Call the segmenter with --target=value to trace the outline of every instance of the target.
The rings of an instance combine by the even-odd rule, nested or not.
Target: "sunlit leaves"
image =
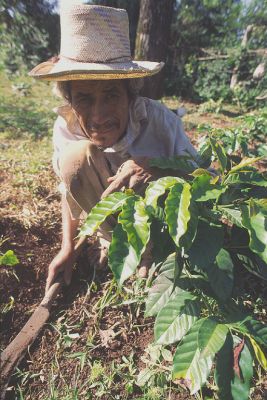
[[[205,201],[217,199],[220,195],[222,193],[226,190],[226,186],[222,186],[217,184],[212,184],[211,181],[212,177],[211,176],[206,174],[202,174],[202,175],[196,177],[193,182],[192,185],[192,195],[195,201],[201,202],[205,202]]]
[[[259,363],[266,372],[267,369],[267,360],[262,350],[258,344],[253,338],[249,337],[256,357]]]
[[[165,276],[161,274],[153,284],[148,293],[148,296],[146,300],[146,310],[145,315],[147,316],[151,316],[156,315],[168,301],[173,291],[173,281],[172,281]]]
[[[181,339],[186,333],[198,318],[199,314],[199,304],[195,297],[188,292],[184,291],[178,291],[178,293],[174,293],[171,297],[167,303],[160,311],[157,316],[155,323],[154,331],[156,343],[161,344],[168,344],[173,343]]]
[[[149,184],[145,194],[145,202],[147,206],[152,206],[155,208],[157,205],[158,198],[162,195],[170,188],[178,182],[182,184],[182,183],[186,182],[183,179],[175,177],[173,177],[167,176],[169,177],[164,177],[159,179],[156,181],[152,182]]]
[[[149,239],[150,229],[149,217],[146,211],[144,203],[142,199],[139,199],[133,196],[129,196],[124,202],[121,213],[119,215],[118,220],[118,224],[114,230],[109,252],[109,264],[113,272],[116,279],[120,285],[133,274],[140,262],[143,253]]]
[[[138,257],[142,257],[141,256],[149,239],[150,228],[149,217],[146,212],[144,202],[140,199],[136,200],[136,198],[132,196],[127,199],[124,204],[118,218],[118,222],[120,223],[127,234],[127,238],[129,243],[135,250]]]
[[[191,394],[196,393],[206,381],[211,369],[212,365],[212,357],[208,355],[206,356],[201,356],[201,352],[198,346],[198,337],[199,329],[204,320],[198,320],[192,327],[188,333],[184,337],[178,346],[173,360],[173,371],[172,376],[174,381],[179,383],[179,380],[190,389]]]
[[[224,172],[226,168],[227,162],[227,157],[224,149],[220,143],[214,138],[210,137],[210,141],[212,149],[217,158],[220,165],[220,168],[221,172]]]
[[[158,277],[163,275],[169,279],[174,280],[175,272],[175,271],[178,266],[177,254],[174,252],[173,254],[172,252],[162,264],[160,268],[159,273],[160,275],[156,278],[154,282],[156,282],[158,278]],[[181,271],[182,266],[179,266]]]
[[[147,294],[145,316],[155,316],[154,334],[156,345],[161,346],[179,342],[173,361],[173,379],[189,388],[192,394],[196,393],[206,381],[211,370],[213,361],[217,364],[215,376],[218,387],[220,400],[248,400],[252,369],[252,354],[262,367],[266,369],[266,359],[262,350],[267,343],[267,328],[244,313],[232,312],[229,306],[234,287],[234,260],[259,277],[264,277],[266,258],[267,235],[266,231],[267,201],[259,198],[264,190],[266,178],[249,165],[253,160],[246,160],[233,168],[229,174],[225,171],[230,165],[223,147],[212,137],[206,149],[209,157],[211,148],[218,162],[223,176],[214,179],[210,173],[200,168],[191,174],[192,180],[187,182],[183,179],[169,176],[150,183],[146,191],[145,198],[136,195],[132,192],[120,193],[98,209],[88,226],[92,231],[98,228],[104,219],[113,212],[118,213],[118,224],[114,231],[109,253],[109,263],[119,286],[134,273],[150,238],[150,230],[155,252],[159,254],[155,264],[156,277],[150,288],[148,283],[146,287]],[[177,160],[157,160],[162,168],[172,168]],[[146,370],[139,378],[146,380],[149,374]],[[251,345],[249,349],[245,341],[250,339]],[[240,337],[232,340],[234,332]],[[205,318],[199,319],[200,311]],[[250,195],[257,198],[249,200]],[[250,350],[254,349],[251,356]]]
[[[13,250],[7,250],[4,254],[0,256],[0,267],[1,265],[6,266],[14,266],[18,264],[19,262],[19,261]]]
[[[80,231],[80,236],[91,235],[95,232],[108,216],[115,213],[116,211],[120,210],[122,206],[128,197],[129,196],[125,193],[120,192],[116,192],[103,199],[95,205],[87,217]]]
[[[239,209],[227,207],[222,207],[221,205],[220,210],[225,218],[226,216],[227,220],[228,220],[237,226],[241,228],[243,227],[242,222],[242,217],[241,212]]]
[[[186,183],[184,185],[178,184],[172,187],[168,196],[166,200],[166,205],[165,209],[166,213],[166,221],[168,225],[169,229],[170,235],[173,239],[177,247],[183,247],[186,249],[190,248],[191,245],[196,233],[197,225],[198,221],[197,214],[197,207],[193,200],[191,200],[192,197],[190,184]]]
[[[159,274],[153,282],[153,286],[149,289],[148,296],[146,302],[146,310],[145,315],[148,316],[156,315],[168,301],[172,293],[175,293],[181,291],[179,288],[174,286],[174,280],[180,275],[183,265],[181,262],[180,258],[178,258],[176,253],[171,253],[167,258],[162,265],[159,271]]]
[[[201,352],[201,356],[209,356],[207,355],[214,356],[218,352],[223,345],[225,341],[228,332],[228,328],[226,325],[218,323],[216,320],[211,317],[204,320],[200,327],[198,335],[198,346]]]
[[[127,235],[120,224],[117,224],[114,230],[109,250],[109,254],[108,258],[110,267],[113,272],[114,276],[118,283],[120,285],[134,273],[138,265],[140,258],[133,247],[129,243],[127,240]]]
[[[254,164],[262,158],[260,157],[256,157],[252,158],[244,157],[240,163],[230,169],[229,174],[232,174],[236,172],[241,170],[245,170],[245,167],[249,166],[253,164]]]
[[[251,199],[248,206],[242,206],[242,222],[249,232],[250,239],[249,248],[265,261],[267,264],[267,212],[266,208],[259,203]]]

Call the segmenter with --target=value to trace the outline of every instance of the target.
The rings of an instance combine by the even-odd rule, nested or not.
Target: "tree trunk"
[[[248,44],[249,39],[253,30],[254,25],[248,25],[244,33],[241,43],[241,48],[246,48]],[[239,65],[234,68],[233,71],[230,84],[230,89],[232,90],[236,89],[235,88],[238,84],[238,78],[239,68],[241,63],[239,60]]]
[[[249,39],[253,30],[254,25],[248,25],[245,31],[242,39],[241,46],[243,48],[247,47]]]
[[[168,50],[168,45],[171,23],[175,1],[176,0],[141,0],[140,11],[135,48],[135,60],[158,61],[166,61]],[[164,71],[161,72],[152,77],[146,79],[142,94],[148,97],[156,99],[162,97],[163,91]]]

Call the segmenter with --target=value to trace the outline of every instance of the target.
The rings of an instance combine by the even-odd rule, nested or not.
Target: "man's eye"
[[[78,104],[81,105],[79,104],[89,103],[91,102],[91,98],[87,96],[78,96],[80,97],[76,98],[76,104]]]

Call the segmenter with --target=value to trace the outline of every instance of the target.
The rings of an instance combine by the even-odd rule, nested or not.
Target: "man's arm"
[[[127,188],[134,189],[136,193],[143,194],[145,189],[150,181],[155,180],[168,175],[173,176],[177,176],[186,179],[190,178],[187,174],[181,171],[174,170],[168,169],[162,169],[155,167],[150,167],[149,163],[150,159],[147,157],[138,157],[140,158],[130,159],[123,163],[114,176],[109,178],[108,179],[109,186],[103,193],[101,197],[103,198],[116,191],[120,191],[123,187]]]
[[[46,292],[60,271],[64,271],[64,279],[66,284],[69,285],[71,280],[72,270],[75,261],[74,252],[74,246],[75,242],[74,240],[77,234],[78,224],[79,226],[79,220],[73,220],[66,200],[64,196],[62,196],[62,240],[61,249],[52,261],[49,266],[48,275],[46,285]]]

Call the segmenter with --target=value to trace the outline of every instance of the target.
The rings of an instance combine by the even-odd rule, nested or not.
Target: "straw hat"
[[[164,64],[155,62],[143,61],[132,61],[130,51],[128,16],[126,10],[94,5],[76,4],[61,9],[61,48],[60,55],[38,65],[30,72],[30,75],[40,79],[61,81],[70,80],[112,79],[135,78],[150,76],[160,71]]]

